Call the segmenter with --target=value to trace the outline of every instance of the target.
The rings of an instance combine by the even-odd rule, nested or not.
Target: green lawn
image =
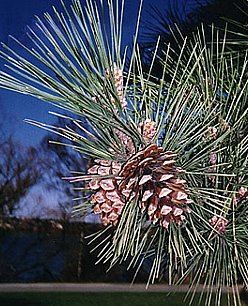
[[[119,293],[60,293],[56,292],[48,293],[27,293],[0,293],[0,306],[172,306],[185,306],[189,305],[188,301],[183,301],[185,294],[179,293],[169,296],[165,293],[125,293],[127,292]],[[228,302],[223,301],[222,305],[226,306]],[[193,303],[194,306],[198,305],[197,303]]]

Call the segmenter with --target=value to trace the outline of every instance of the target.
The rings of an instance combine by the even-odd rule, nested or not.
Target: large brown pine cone
[[[174,221],[179,225],[184,218],[183,212],[190,213],[190,209],[186,205],[192,202],[187,196],[188,190],[185,189],[185,181],[176,176],[185,172],[182,169],[174,165],[176,154],[170,151],[164,152],[163,148],[159,147],[155,144],[151,144],[146,148],[133,155],[123,166],[119,174],[121,181],[119,185],[119,189],[127,201],[137,199],[143,213],[147,213],[149,220],[154,224],[159,222],[163,227],[168,228],[170,221]]]

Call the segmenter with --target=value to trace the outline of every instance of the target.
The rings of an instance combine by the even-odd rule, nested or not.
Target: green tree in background
[[[246,0],[227,1],[225,0],[209,0],[200,2],[195,0],[186,0],[184,1],[169,1],[167,9],[159,10],[155,8],[151,8],[151,19],[143,25],[145,29],[140,41],[144,68],[149,70],[149,68],[158,39],[159,43],[157,54],[162,58],[165,56],[163,54],[169,44],[175,52],[179,53],[181,45],[185,37],[191,40],[204,23],[204,39],[206,43],[210,43],[213,39],[212,34],[212,24],[220,33],[221,38],[226,27],[229,33],[226,43],[231,43],[227,46],[232,50],[247,51],[247,12],[248,4]],[[154,67],[153,74],[161,75],[162,68],[158,59],[153,66]]]

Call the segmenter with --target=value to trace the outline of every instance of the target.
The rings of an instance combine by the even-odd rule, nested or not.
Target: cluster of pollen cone
[[[131,203],[140,207],[142,213],[146,214],[147,218],[152,224],[159,224],[167,229],[171,221],[180,224],[185,219],[184,212],[191,213],[187,205],[192,202],[187,195],[188,191],[184,185],[186,182],[177,176],[185,172],[180,168],[175,166],[175,160],[176,154],[170,151],[166,151],[152,142],[156,132],[156,123],[147,118],[144,122],[140,122],[137,128],[148,146],[135,153],[135,149],[131,138],[120,131],[115,131],[116,134],[126,151],[126,162],[120,162],[98,159],[94,160],[93,166],[88,169],[89,188],[92,193],[90,201],[93,205],[94,214],[99,214],[104,225],[112,224],[116,226],[124,207],[127,203]],[[123,75],[121,70],[114,64],[114,69],[106,72],[108,78],[113,74],[116,90],[121,104],[124,109],[127,105],[126,101],[123,95]]]
[[[93,166],[88,170],[88,174],[93,175],[89,183],[89,187],[92,192],[91,201],[94,207],[94,213],[99,214],[104,225],[111,224],[116,225],[126,203],[132,202],[135,205],[139,205],[142,213],[146,214],[149,221],[154,224],[158,223],[167,229],[172,220],[178,224],[185,219],[184,212],[191,213],[187,205],[192,201],[187,197],[188,190],[185,189],[185,181],[179,178],[178,175],[184,172],[181,168],[174,166],[176,154],[170,151],[164,152],[163,148],[159,147],[155,144],[150,144],[149,146],[133,155],[124,163],[120,163],[103,160],[96,160]],[[105,179],[100,177],[105,175]]]
[[[113,69],[109,72],[107,69],[106,73],[108,78],[110,78],[112,73],[114,80],[115,88],[122,108],[124,108],[128,105],[127,104],[126,100],[123,94],[123,74],[122,70],[117,67],[115,63]],[[111,97],[111,101],[114,105],[116,102],[114,98],[114,97]]]

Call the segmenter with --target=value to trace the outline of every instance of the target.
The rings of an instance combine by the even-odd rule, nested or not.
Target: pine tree
[[[30,30],[29,35],[35,46],[31,49],[22,46],[35,61],[31,62],[6,46],[1,54],[8,63],[9,72],[1,72],[1,87],[34,96],[72,113],[68,118],[74,124],[69,127],[55,127],[30,120],[28,122],[59,134],[71,141],[71,147],[94,161],[86,171],[68,178],[72,182],[82,184],[82,192],[87,192],[88,200],[74,207],[77,212],[90,209],[101,217],[104,229],[92,239],[98,239],[99,261],[109,261],[110,267],[125,260],[138,270],[147,258],[152,260],[148,285],[166,275],[169,284],[180,284],[186,277],[190,278],[191,302],[196,288],[201,284],[208,290],[203,302],[203,295],[198,305],[209,305],[213,299],[216,306],[220,305],[224,286],[229,288],[229,302],[241,306],[238,284],[248,285],[247,206],[247,81],[245,74],[248,58],[227,52],[228,31],[221,34],[213,26],[211,44],[206,44],[204,27],[194,34],[191,40],[182,37],[179,53],[167,46],[161,59],[162,72],[160,78],[151,74],[157,54],[155,46],[150,68],[144,73],[137,40],[139,16],[133,46],[128,60],[122,44],[122,33],[124,1],[101,1],[99,7],[94,1],[88,0],[84,8],[78,0],[74,0],[70,10],[63,5],[64,13],[55,12],[55,19],[45,13],[45,21],[37,19],[38,31]],[[73,119],[73,114],[83,119]]]

